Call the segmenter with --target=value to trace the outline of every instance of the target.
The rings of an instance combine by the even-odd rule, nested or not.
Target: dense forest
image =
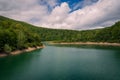
[[[41,43],[41,41],[49,41],[66,42],[88,42],[86,41],[95,42],[107,42],[116,43],[120,43],[120,22],[117,22],[112,26],[101,29],[87,30],[82,31],[72,30],[55,29],[50,29],[46,28],[38,27],[32,25],[24,22],[18,21],[1,16],[0,17],[0,51],[4,51],[7,52],[12,51],[18,49],[23,49],[29,47],[34,47],[39,45],[43,45]]]
[[[40,36],[36,33],[30,29],[26,27],[27,26],[23,24],[18,22],[19,21],[17,21],[7,18],[0,16],[0,52],[4,52],[9,53],[12,51],[16,50],[20,49],[18,50],[24,49],[30,47],[34,47],[43,45],[41,43],[41,41]]]
[[[58,41],[62,42],[60,41],[65,42],[89,42],[87,41],[92,42],[107,42],[116,43],[120,43],[120,22],[116,22],[113,26],[101,29],[87,30],[81,31],[69,30],[65,30],[51,29],[47,29],[41,28],[37,30],[36,30],[39,34],[41,38],[41,40],[46,41],[57,41],[58,43]]]

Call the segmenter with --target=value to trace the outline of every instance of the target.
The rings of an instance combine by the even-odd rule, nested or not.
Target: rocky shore
[[[22,52],[27,52],[34,51],[35,50],[44,48],[46,46],[42,45],[44,46],[31,47],[26,48],[28,49],[18,50],[12,51],[9,55],[14,55],[24,53]],[[9,56],[7,55],[9,54],[4,53],[0,53],[0,57]]]
[[[84,45],[100,45],[113,46],[120,46],[120,43],[114,43],[102,42],[57,42],[59,43],[55,42],[49,42],[49,44],[63,44],[64,45],[71,44]]]

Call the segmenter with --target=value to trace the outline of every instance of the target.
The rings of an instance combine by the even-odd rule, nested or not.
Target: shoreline
[[[75,45],[73,44],[80,45],[99,45],[112,46],[120,46],[120,43],[114,43],[102,42],[57,42],[59,43],[55,42],[48,42],[49,44],[54,45],[60,45],[58,44],[63,45]]]
[[[28,49],[18,50],[12,51],[9,55],[14,55],[21,54],[25,52],[30,52],[35,50],[44,48],[46,46],[42,45],[44,46],[31,47],[26,48]],[[8,54],[4,53],[0,53],[0,57],[3,57],[8,56]]]

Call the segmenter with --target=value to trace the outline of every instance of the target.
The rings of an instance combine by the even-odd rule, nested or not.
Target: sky
[[[17,20],[24,21],[37,26],[50,28],[63,29],[84,30],[89,29],[93,29],[107,27],[112,25],[116,22],[120,20],[120,0],[0,0],[0,15],[4,16]]]

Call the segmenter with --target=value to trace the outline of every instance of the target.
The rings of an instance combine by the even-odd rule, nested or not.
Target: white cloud
[[[43,21],[43,22],[42,26],[46,26],[51,27],[52,26],[54,28],[59,28],[63,26],[64,25],[66,24],[62,22],[68,17],[68,16],[70,9],[67,3],[63,2],[65,3],[63,3],[59,6],[56,6],[53,10],[50,15],[46,16],[46,17]]]
[[[36,25],[43,26],[51,28],[55,28],[70,29],[87,29],[98,28],[107,26],[111,25],[116,21],[120,20],[120,4],[119,6],[120,1],[118,0],[100,0],[97,2],[93,4],[91,3],[94,1],[98,1],[96,0],[84,0],[83,8],[72,12],[70,13],[71,8],[70,10],[68,3],[65,2],[60,5],[61,6],[55,6],[58,4],[57,1],[58,0],[11,0],[11,2],[8,1],[10,0],[0,0],[0,15],[3,15],[14,19],[21,20],[31,23],[35,24]],[[50,12],[48,6],[52,8],[54,8]],[[78,3],[77,5],[79,5]],[[81,3],[80,4],[81,6]]]
[[[69,13],[69,9],[70,11],[68,4],[66,3],[60,4],[62,5],[58,7],[58,6],[54,9],[53,10],[51,14],[46,18],[50,20],[42,26],[45,26],[55,28],[72,29],[91,29],[95,28],[99,27],[98,28],[112,25],[115,21],[120,20],[120,14],[119,7],[120,9],[119,3],[120,1],[116,0],[100,0],[100,1],[96,3],[85,7],[81,9],[75,11],[71,13]],[[62,7],[63,4],[66,4],[66,7]]]

